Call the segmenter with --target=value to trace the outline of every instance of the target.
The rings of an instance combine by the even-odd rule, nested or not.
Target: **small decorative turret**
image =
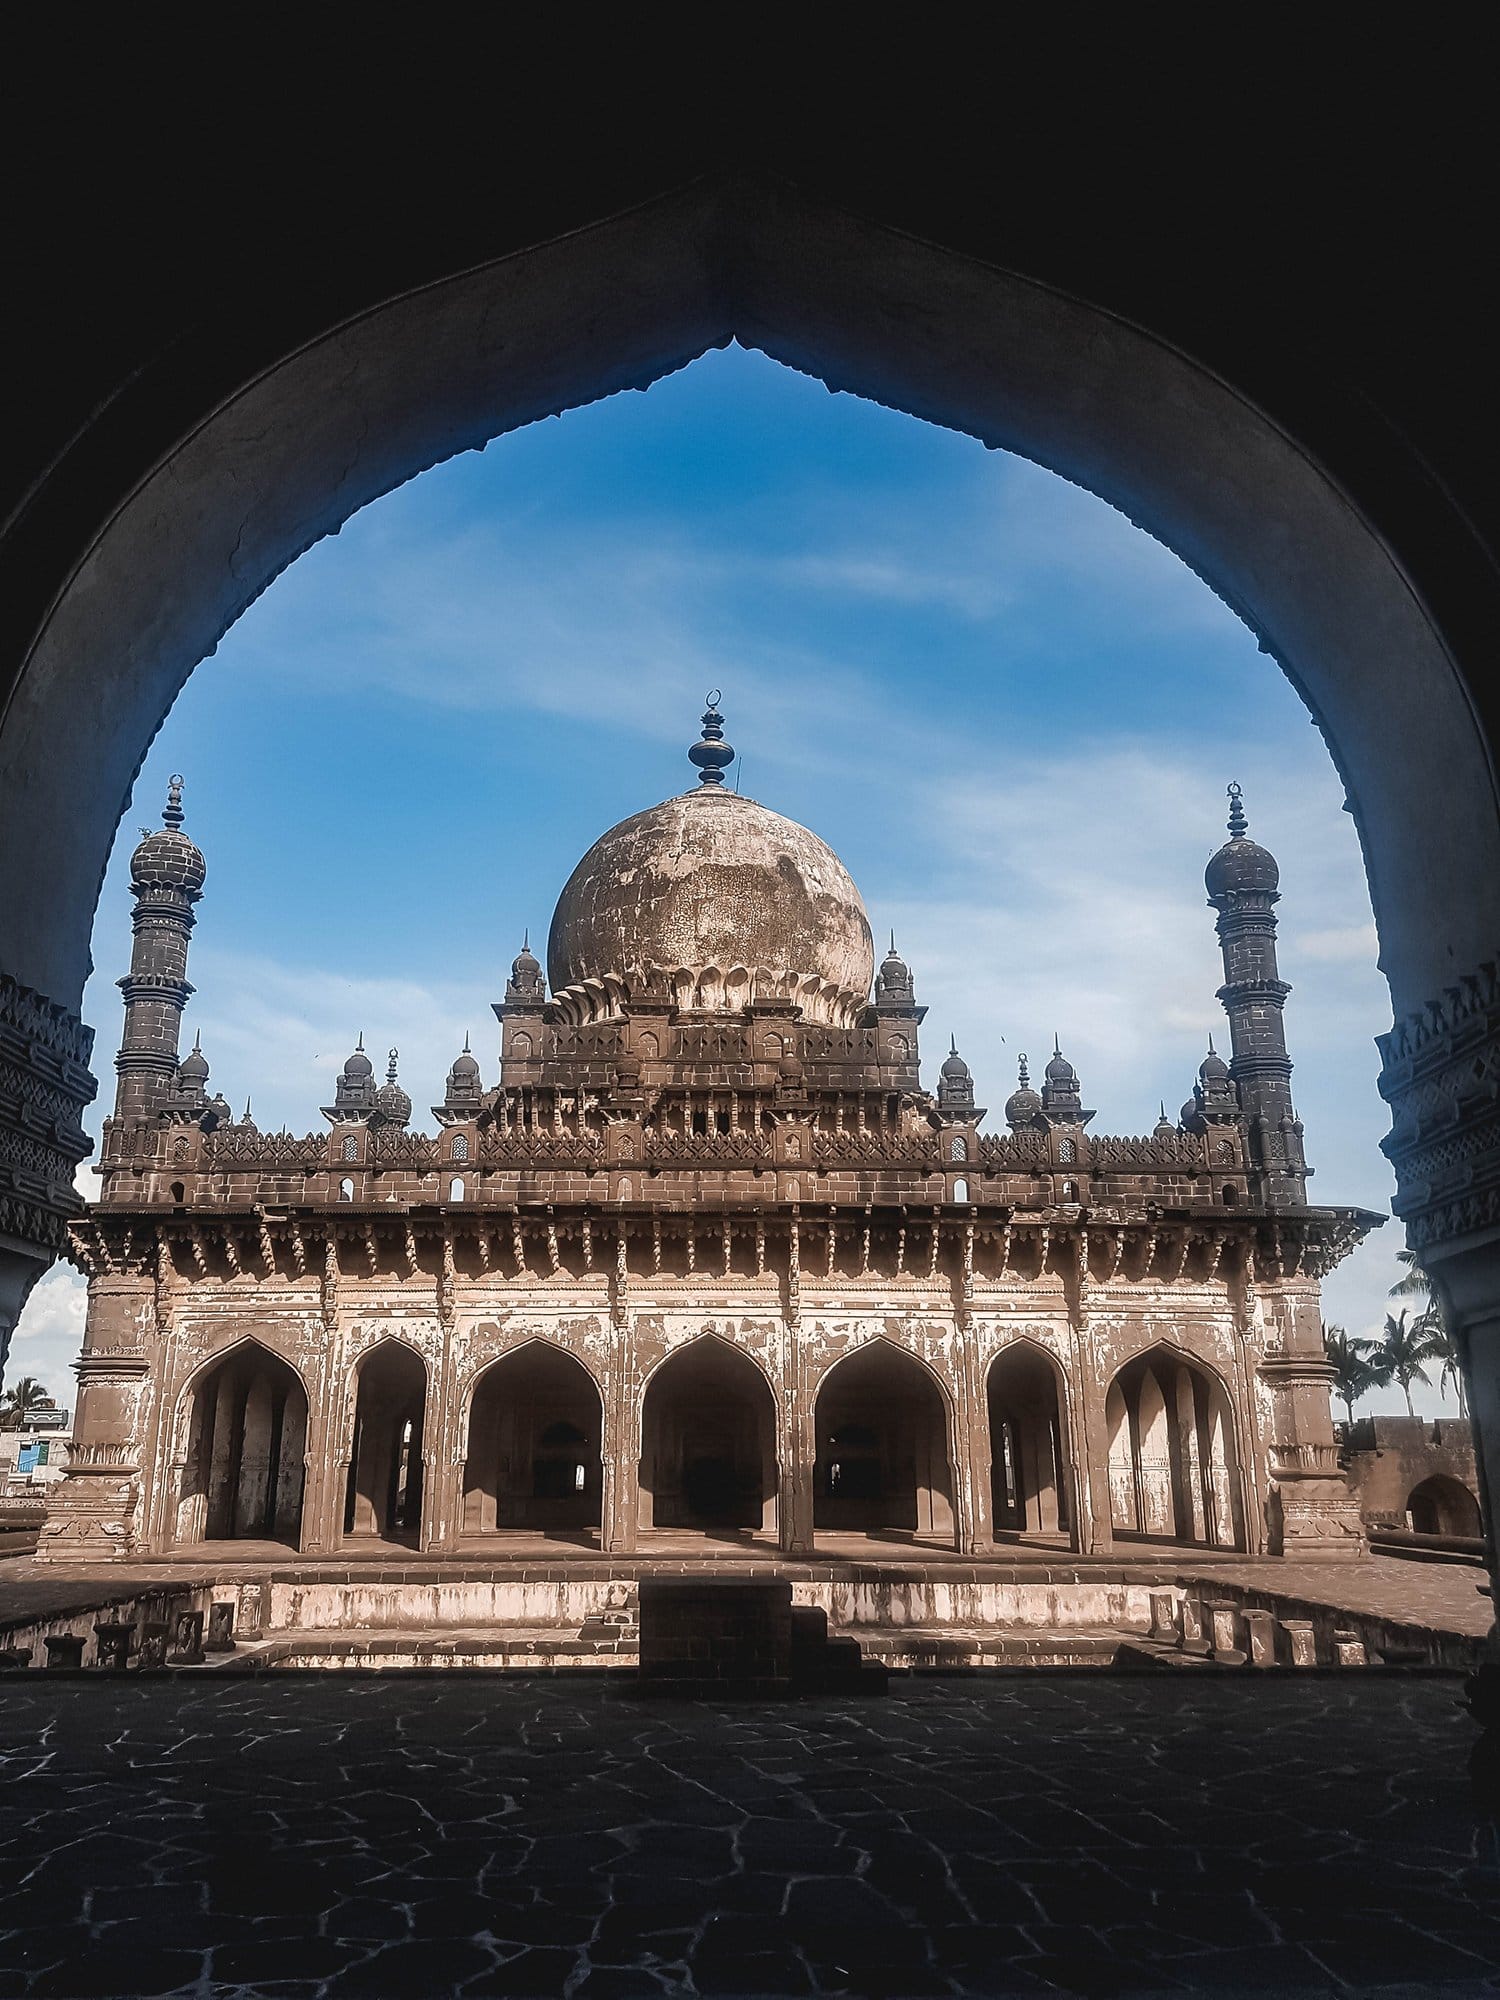
[[[1154,1128],[1153,1137],[1160,1139],[1172,1138],[1176,1135],[1178,1128],[1167,1115],[1165,1108],[1164,1100],[1160,1100],[1159,1120]]]
[[[398,1051],[393,1048],[389,1051],[387,1079],[375,1094],[375,1114],[380,1123],[403,1129],[410,1121],[413,1102],[397,1081]]]
[[[1082,1107],[1080,1086],[1075,1068],[1061,1051],[1059,1037],[1054,1034],[1054,1055],[1046,1064],[1040,1102],[1044,1113],[1051,1125],[1087,1126],[1096,1113]]]
[[[735,760],[735,750],[724,738],[723,717],[716,706],[721,698],[719,690],[713,690],[706,696],[707,706],[702,719],[702,738],[688,750],[689,759],[700,771],[699,784],[708,787],[723,787],[725,769]]]
[[[443,1106],[434,1108],[434,1116],[444,1123],[461,1122],[477,1115],[483,1104],[483,1089],[480,1068],[470,1049],[470,1037],[466,1034],[463,1050],[454,1060],[448,1073]]]
[[[946,1122],[969,1123],[975,1118],[975,1096],[973,1080],[969,1067],[956,1049],[956,1037],[950,1037],[950,1052],[941,1065],[937,1098],[939,1112]]]
[[[239,1124],[239,1129],[249,1135],[258,1134],[258,1128],[253,1118],[251,1100],[247,1096],[244,1112]]]
[[[505,1003],[509,1006],[519,1005],[526,1007],[540,1006],[545,998],[545,979],[542,966],[529,948],[529,929],[523,934],[523,946],[512,965],[511,976],[506,988]]]
[[[1027,1055],[1023,1054],[1019,1057],[1018,1072],[1018,1087],[1007,1100],[1005,1110],[1006,1122],[1013,1131],[1033,1128],[1042,1112],[1042,1098],[1030,1083]]]
[[[911,971],[897,950],[894,934],[892,931],[889,949],[877,972],[875,990],[876,1007],[912,1005],[914,999],[914,983]]]
[[[363,1038],[361,1033],[355,1049],[345,1062],[336,1087],[334,1105],[323,1107],[323,1115],[335,1124],[367,1121],[375,1110],[376,1090],[372,1063],[363,1048]]]
[[[1301,1206],[1305,1201],[1308,1172],[1290,1090],[1291,1061],[1286,1048],[1283,1009],[1291,987],[1278,976],[1274,907],[1279,898],[1279,868],[1272,854],[1250,840],[1240,785],[1229,784],[1228,839],[1209,861],[1204,877],[1209,900],[1215,911],[1226,980],[1217,994],[1229,1018],[1232,1048],[1229,1076],[1246,1121],[1249,1153],[1258,1184],[1257,1195],[1269,1207]]]

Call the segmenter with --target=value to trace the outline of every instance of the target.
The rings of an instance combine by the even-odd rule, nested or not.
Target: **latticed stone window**
[[[451,1142],[450,1156],[454,1162],[467,1162],[469,1158],[469,1140],[466,1134],[456,1134]]]
[[[356,1161],[358,1157],[358,1142],[356,1136],[350,1135],[343,1139],[341,1149],[341,1156],[344,1161]]]

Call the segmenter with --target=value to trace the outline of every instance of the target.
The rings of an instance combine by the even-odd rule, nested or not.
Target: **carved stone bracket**
[[[1500,969],[1488,962],[1377,1040],[1384,1064],[1378,1086],[1392,1110],[1393,1126],[1382,1147],[1396,1170],[1398,1188],[1393,1210],[1406,1224],[1409,1244],[1418,1256],[1500,1228]]]
[[[0,1234],[36,1249],[39,1262],[66,1251],[68,1222],[85,1207],[74,1186],[74,1170],[93,1148],[81,1125],[81,1114],[98,1089],[88,1067],[94,1035],[74,1014],[6,975],[0,974]]]

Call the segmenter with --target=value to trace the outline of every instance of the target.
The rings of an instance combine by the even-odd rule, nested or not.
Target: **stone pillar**
[[[951,1454],[957,1549],[966,1554],[986,1553],[993,1548],[990,1496],[991,1447],[988,1402],[971,1319],[960,1322],[953,1417],[955,1432]]]
[[[1084,1353],[1076,1328],[1070,1330],[1074,1364],[1069,1385],[1070,1423],[1077,1453],[1074,1484],[1078,1517],[1074,1532],[1075,1547],[1080,1554],[1110,1554],[1114,1549],[1109,1477],[1106,1387],[1100,1380],[1091,1355]]]
[[[636,1550],[639,1528],[642,1389],[638,1379],[634,1317],[630,1311],[616,1308],[603,1405],[601,1449],[601,1543],[604,1554],[630,1554]]]
[[[143,1327],[151,1312],[151,1283],[138,1277],[97,1275],[90,1280],[84,1351],[75,1365],[79,1380],[73,1442],[64,1479],[52,1491],[36,1554],[39,1561],[124,1560],[137,1552],[141,1533],[142,1402],[149,1370]]]
[[[1269,1334],[1257,1374],[1270,1387],[1272,1411],[1268,1466],[1273,1489],[1271,1551],[1301,1561],[1367,1555],[1368,1546],[1356,1501],[1348,1487],[1334,1435],[1331,1394],[1334,1371],[1323,1351],[1318,1285],[1312,1279],[1266,1282],[1259,1288]]]
[[[458,1390],[453,1351],[452,1326],[446,1327],[436,1365],[430,1372],[424,1427],[424,1481],[420,1545],[424,1552],[452,1552],[462,1528],[464,1440],[461,1433]]]

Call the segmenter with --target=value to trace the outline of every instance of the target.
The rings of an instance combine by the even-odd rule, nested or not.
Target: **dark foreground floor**
[[[14,1683],[0,1691],[0,1995],[530,1995],[855,1994],[1500,1992],[1500,1893],[1494,1828],[1469,1809],[1462,1768],[1471,1733],[1454,1682],[1379,1676],[1250,1682],[1207,1675],[1122,1678],[1085,1674],[898,1683],[890,1700],[748,1707],[635,1702],[594,1682],[448,1675]]]

